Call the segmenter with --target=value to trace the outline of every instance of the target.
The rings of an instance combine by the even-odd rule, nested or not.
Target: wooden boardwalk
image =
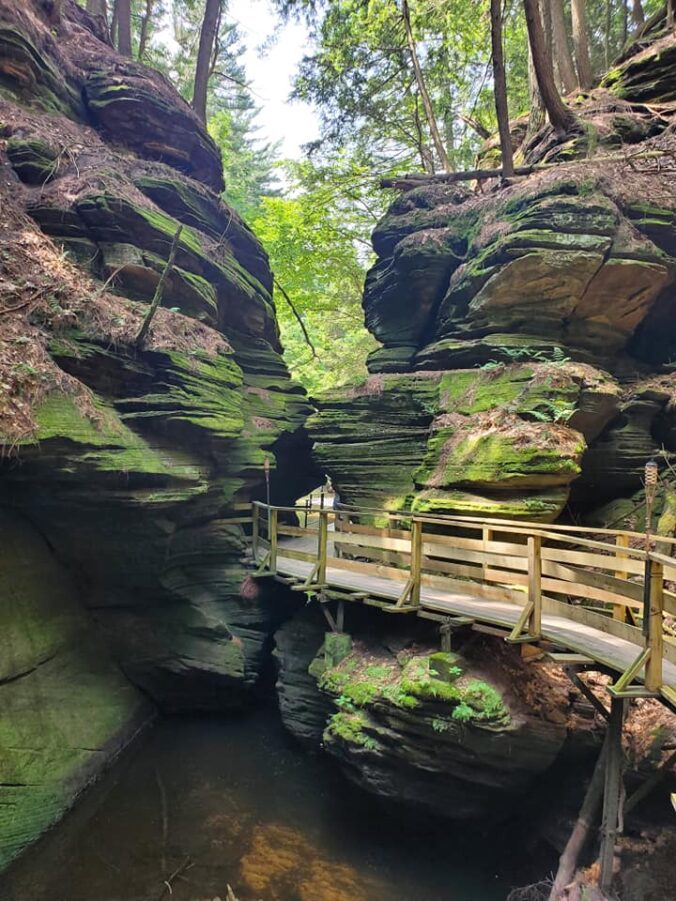
[[[676,707],[676,644],[664,630],[664,617],[676,612],[676,596],[669,591],[672,579],[676,582],[676,559],[670,557],[673,541],[659,539],[659,554],[653,546],[647,554],[644,535],[637,533],[577,529],[490,520],[383,514],[391,517],[393,527],[374,527],[374,511],[335,512],[327,509],[307,520],[307,512],[300,508],[268,508],[257,503],[253,512],[253,550],[260,572],[271,572],[297,589],[332,599],[375,605],[389,613],[415,614],[459,627],[494,627],[515,643],[542,643],[551,649],[576,654],[579,660],[622,675],[615,682],[615,691],[623,697],[655,696]],[[648,636],[641,627],[644,589],[648,600]],[[648,559],[648,589],[643,583]]]

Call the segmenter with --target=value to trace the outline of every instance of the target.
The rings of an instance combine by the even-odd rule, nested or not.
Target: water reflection
[[[507,879],[500,875],[502,842],[499,838],[468,839],[460,826],[395,817],[358,791],[351,789],[329,761],[307,754],[289,741],[271,710],[234,720],[164,720],[107,778],[104,783],[14,870],[0,890],[2,901],[227,901],[229,885],[239,901],[484,901],[503,901],[508,891]]]

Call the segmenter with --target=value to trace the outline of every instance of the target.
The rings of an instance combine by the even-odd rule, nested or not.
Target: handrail
[[[627,684],[644,666],[646,691],[656,694],[662,687],[663,654],[676,655],[676,648],[665,646],[664,610],[676,613],[676,594],[665,590],[665,569],[676,569],[676,560],[653,549],[629,547],[630,537],[645,541],[645,535],[617,530],[581,529],[494,519],[431,516],[387,511],[391,519],[410,522],[410,529],[391,529],[351,523],[348,518],[369,515],[371,511],[343,506],[316,509],[316,529],[289,526],[292,536],[306,534],[317,542],[315,551],[286,550],[291,559],[307,560],[314,565],[303,586],[309,590],[325,589],[329,556],[329,517],[344,523],[333,535],[333,545],[338,554],[330,556],[332,568],[371,572],[406,582],[393,608],[414,611],[420,606],[422,585],[456,590],[470,584],[478,597],[508,600],[523,607],[509,638],[511,642],[535,642],[542,637],[542,610],[554,611],[576,621],[588,622],[618,638],[628,639],[641,648],[640,655],[615,686],[617,693],[627,697]],[[269,505],[257,500],[252,503],[252,540],[256,560],[264,522],[267,530],[265,566],[274,574],[279,551],[279,513],[304,514],[308,508],[298,505]],[[480,529],[481,537],[471,538],[425,530],[428,525]],[[601,613],[558,600],[557,596],[593,601],[596,610],[603,603],[612,619],[604,619]],[[627,611],[639,609],[642,602],[645,611],[643,636],[635,626],[626,623]],[[613,541],[592,540],[588,535],[606,536]],[[507,535],[524,539],[515,543],[500,537]]]
[[[462,527],[479,529],[486,526],[491,527],[496,531],[518,531],[531,533],[535,530],[568,534],[606,535],[616,537],[622,536],[644,542],[646,533],[627,530],[609,529],[601,527],[579,526],[537,522],[529,523],[519,520],[488,517],[449,515],[434,515],[407,510],[395,511],[379,508],[359,507],[340,502],[338,506],[323,508],[334,515],[377,515],[396,520],[419,520],[426,523],[445,525],[455,524]],[[280,512],[306,513],[308,508],[301,505],[291,505],[283,506],[275,505]],[[676,538],[658,535],[652,535],[652,542],[676,545]],[[265,502],[253,500],[253,505],[266,508]],[[628,551],[644,554],[644,550],[629,547]]]

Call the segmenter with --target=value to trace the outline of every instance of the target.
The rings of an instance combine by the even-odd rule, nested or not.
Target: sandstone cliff
[[[81,7],[66,0],[61,23],[52,32],[47,1],[0,0],[0,438],[3,448],[0,470],[3,599],[0,604],[0,867],[62,812],[82,785],[127,741],[151,710],[130,681],[164,709],[219,710],[241,703],[256,685],[274,630],[288,612],[283,602],[267,605],[264,588],[247,579],[241,560],[243,533],[237,519],[253,497],[264,497],[263,462],[270,455],[275,500],[292,502],[313,478],[303,424],[309,409],[303,389],[292,381],[282,358],[267,257],[250,229],[218,196],[223,187],[219,152],[190,109],[161,75],[116,54]],[[135,342],[179,225],[183,226],[173,270],[147,340],[138,348]]]
[[[524,164],[562,164],[500,186],[487,182],[473,189],[455,184],[424,184],[400,194],[372,235],[377,261],[367,276],[363,302],[366,325],[382,345],[369,358],[370,379],[359,388],[325,397],[310,424],[317,460],[330,475],[344,503],[434,513],[481,514],[548,521],[585,515],[606,524],[624,510],[602,506],[640,491],[643,464],[663,448],[674,452],[673,361],[676,354],[676,144],[674,63],[676,38],[662,30],[663,21],[643,43],[629,51],[600,87],[573,102],[579,125],[567,136],[546,127],[518,151]]]

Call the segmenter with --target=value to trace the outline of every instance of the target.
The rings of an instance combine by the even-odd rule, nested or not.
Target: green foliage
[[[540,422],[566,422],[573,416],[576,411],[577,407],[576,403],[570,401],[542,398],[534,407],[521,410],[522,415],[530,417]]]
[[[347,742],[369,750],[377,750],[378,742],[372,737],[363,732],[366,721],[363,714],[358,713],[338,712],[331,717],[328,723],[326,731],[329,736],[334,736]]]
[[[249,222],[269,254],[278,285],[275,292],[276,306],[288,363],[292,372],[312,394],[362,381],[366,374],[364,360],[376,343],[364,328],[361,301],[366,264],[370,261],[368,232],[374,223],[372,218],[350,208],[358,194],[356,190],[350,198],[350,186],[360,175],[352,169],[343,172],[344,182],[340,182],[341,173],[306,163],[286,163],[283,168],[286,197],[262,197],[259,213]],[[301,317],[316,351],[316,357],[308,345],[283,290]]]
[[[462,702],[454,708],[452,715],[453,719],[462,723],[466,723],[475,718],[475,711],[466,702]]]
[[[435,717],[432,721],[432,727],[434,731],[441,734],[449,730],[450,724],[448,720],[440,717]]]

